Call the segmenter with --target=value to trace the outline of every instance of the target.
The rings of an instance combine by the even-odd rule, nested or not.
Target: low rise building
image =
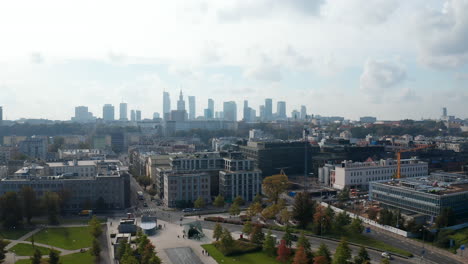
[[[335,166],[334,178],[331,179],[334,188],[341,189],[350,188],[363,190],[367,190],[370,182],[384,180],[389,180],[395,177],[397,168],[397,161],[393,159],[382,159],[379,161],[375,161],[369,160],[365,162],[360,162],[344,161],[339,165]],[[405,178],[423,176],[428,174],[428,163],[420,161],[417,159],[401,159],[401,175]]]
[[[192,203],[200,197],[205,200],[207,204],[211,202],[210,179],[209,174],[205,173],[192,173],[170,172],[166,172],[164,175],[164,202],[166,206],[171,207],[180,207],[185,205],[189,203]]]
[[[26,155],[31,158],[41,159],[42,160],[46,160],[47,155],[48,141],[46,137],[31,137],[19,143],[19,150],[22,154]]]
[[[464,216],[468,215],[468,181],[468,176],[458,174],[444,173],[432,173],[431,175],[422,177],[409,178],[380,181],[370,183],[369,200],[380,202],[384,206],[398,209],[409,212],[418,213],[434,217],[438,216],[444,208],[452,208],[454,212],[457,216]]]

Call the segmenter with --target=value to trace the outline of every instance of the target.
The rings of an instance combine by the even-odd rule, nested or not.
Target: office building
[[[301,106],[300,115],[300,119],[305,120],[307,119],[307,110],[305,105],[303,105]]]
[[[3,120],[3,109],[1,105],[0,108],[0,126]]]
[[[332,181],[333,187],[339,189],[349,188],[354,189],[367,190],[371,181],[389,180],[395,177],[397,168],[397,160],[389,159],[383,160],[383,159],[379,161],[353,162],[351,161],[343,161],[340,165],[336,166],[334,178]],[[428,174],[428,163],[420,161],[416,159],[401,159],[401,175],[406,178],[424,176]]]
[[[363,123],[374,123],[378,120],[377,119],[376,117],[366,116],[364,117],[360,117],[360,122]]]
[[[141,110],[136,110],[136,121],[138,121],[138,122],[142,120],[141,114]]]
[[[250,116],[250,121],[256,121],[257,117],[256,112],[256,110],[252,108],[249,108]]]
[[[189,106],[189,120],[195,120],[196,118],[196,100],[195,96],[188,96]]]
[[[79,122],[88,122],[94,119],[93,114],[88,111],[88,107],[84,106],[78,106],[76,107],[75,108],[75,115],[73,119],[72,117],[72,121]]]
[[[114,121],[115,119],[115,109],[113,105],[109,104],[105,104],[103,107],[103,120],[106,121]]]
[[[261,193],[262,175],[260,170],[254,168],[254,160],[246,159],[240,156],[233,156],[224,158],[224,169],[219,172],[219,193],[228,201],[233,201],[238,196],[242,197],[246,201],[252,201],[257,194]]]
[[[448,116],[447,109],[448,108],[444,107],[442,109],[442,117],[445,118]]]
[[[160,118],[160,114],[158,112],[154,112],[153,115],[153,120],[159,119]]]
[[[169,93],[164,91],[163,94],[163,117],[166,121],[167,120],[170,118],[171,106],[170,97]]]
[[[312,157],[310,144],[305,145],[305,142],[301,141],[261,141],[257,142],[253,141],[249,141],[246,146],[239,146],[240,150],[246,158],[254,160],[255,163],[262,172],[263,177],[279,174],[281,169],[283,169],[287,175],[304,175],[305,167],[305,151],[307,148],[307,156]],[[310,158],[307,161],[307,171],[312,172],[312,159]]]
[[[273,111],[272,108],[272,99],[267,98],[265,101],[264,116],[266,121],[271,121],[273,119],[272,116]]]
[[[260,105],[259,108],[259,116],[261,121],[266,121],[265,111],[265,107],[264,105]]]
[[[398,179],[393,180],[379,181],[370,183],[369,198],[370,200],[379,202],[381,205],[402,211],[403,213],[409,212],[431,216],[427,218],[436,217],[441,214],[444,208],[452,208],[456,216],[463,217],[468,215],[468,180],[466,175],[447,173],[432,173],[431,175],[422,177]]]
[[[47,154],[48,145],[48,141],[46,137],[42,138],[43,137],[32,137],[20,142],[19,147],[19,151],[23,154],[31,158],[41,159],[42,160],[46,160]]]
[[[233,101],[223,102],[223,108],[224,120],[231,121],[237,121],[237,107],[235,102]]]
[[[284,101],[280,101],[278,102],[277,103],[277,118],[281,120],[283,120],[287,118],[286,113],[286,102]]]
[[[186,121],[187,117],[187,112],[184,110],[172,110],[170,114],[170,121],[182,122]]]
[[[211,203],[210,176],[206,173],[192,173],[170,172],[164,172],[164,204],[169,207],[175,207],[192,203],[200,197],[204,199],[205,203],[207,204]]]
[[[127,110],[127,103],[120,103],[120,109],[119,107],[120,113],[119,111],[120,117],[120,121],[128,121]]]
[[[131,110],[130,113],[130,120],[131,122],[135,122],[136,120],[136,115],[135,110]]]
[[[251,109],[248,105],[248,101],[246,100],[244,100],[243,113],[243,121],[248,122],[252,121],[251,116],[251,112],[250,114]]]
[[[182,90],[180,91],[179,100],[177,102],[177,110],[179,111],[183,111],[187,110],[185,108],[185,102],[183,98],[183,95]]]
[[[213,119],[213,114],[210,109],[204,109],[204,116],[205,120],[208,120]]]
[[[300,112],[296,110],[293,110],[291,113],[291,118],[294,120],[296,120],[300,119]]]

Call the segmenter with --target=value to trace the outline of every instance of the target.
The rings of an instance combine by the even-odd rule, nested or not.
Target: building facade
[[[261,171],[254,168],[254,160],[245,159],[240,157],[230,157],[228,158],[224,158],[224,169],[219,172],[219,193],[228,201],[233,201],[238,196],[242,197],[246,201],[252,201],[257,194],[261,193],[262,175]]]
[[[119,113],[120,115],[120,121],[128,121],[127,104],[125,103],[120,103]]]
[[[38,158],[36,159],[46,160],[47,154],[48,145],[48,141],[47,138],[31,137],[19,143],[19,149],[21,153],[28,156],[32,158]]]
[[[115,119],[115,109],[113,105],[109,104],[105,104],[103,107],[103,120],[106,121],[114,121]]]
[[[190,173],[172,172],[164,173],[164,202],[166,206],[171,207],[179,207],[183,204],[192,203],[200,197],[204,199],[206,204],[209,204],[211,202],[210,177],[207,173]]]

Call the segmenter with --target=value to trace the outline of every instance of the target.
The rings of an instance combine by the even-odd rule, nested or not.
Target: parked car
[[[392,259],[392,255],[391,257],[390,253],[386,252],[383,252],[381,255],[383,258]]]
[[[181,211],[185,213],[191,212],[194,210],[191,208],[186,208]]]
[[[148,207],[148,205],[145,201],[143,204],[144,207]]]

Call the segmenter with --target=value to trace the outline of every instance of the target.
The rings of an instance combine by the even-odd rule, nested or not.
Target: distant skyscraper
[[[120,117],[120,121],[128,121],[127,110],[127,103],[120,103],[120,113],[119,111]]]
[[[237,107],[235,102],[233,101],[223,102],[223,110],[224,120],[233,121],[237,121]]]
[[[185,110],[185,101],[183,99],[183,95],[182,90],[180,91],[179,100],[177,102],[177,110],[181,111],[184,110]]]
[[[248,101],[246,100],[244,100],[243,113],[243,119],[245,122],[249,122],[252,121],[251,118],[251,113],[250,115],[251,109],[248,105]]]
[[[105,104],[103,107],[103,120],[106,121],[114,121],[115,119],[115,109],[113,105],[109,104]]]
[[[214,100],[212,99],[208,99],[208,110],[209,108],[212,114],[213,116],[215,112],[214,109]]]
[[[286,113],[286,102],[282,101],[278,101],[280,102],[277,102],[277,115],[278,119],[285,119],[287,118]]]
[[[195,96],[188,96],[189,110],[189,118],[190,120],[194,120],[196,117],[196,100]]]
[[[3,109],[1,105],[0,108],[0,125],[3,120]]]
[[[171,111],[171,107],[170,96],[168,92],[163,92],[163,115],[164,119],[168,119],[169,116]]]
[[[445,107],[443,107],[442,110],[443,113],[442,114],[443,117],[447,117],[448,113],[447,112],[447,108]]]
[[[301,119],[300,118],[300,112],[296,110],[293,110],[291,114],[291,118],[295,120]]]
[[[75,108],[75,117],[71,120],[78,122],[86,122],[90,121],[94,119],[92,113],[91,113],[88,111],[88,107],[84,106],[78,106],[76,107]]]
[[[208,108],[204,110],[204,116],[206,120],[213,119],[215,115],[214,108],[214,103],[213,99],[208,99]]]
[[[135,122],[136,120],[136,115],[135,110],[131,110],[130,113],[130,121]]]
[[[272,99],[267,98],[266,100],[265,98],[265,119],[269,121],[272,120],[272,112],[273,114],[272,107]]]
[[[260,105],[259,108],[259,116],[261,121],[265,121],[266,120],[265,113],[265,107],[264,105]]]
[[[136,110],[136,121],[141,121],[142,117],[141,119],[141,110]]]
[[[153,119],[159,119],[160,118],[160,114],[158,112],[154,112],[153,115]]]
[[[300,117],[297,117],[304,120],[307,118],[307,111],[306,106],[303,105],[301,106]]]
[[[250,121],[255,121],[257,117],[256,116],[256,110],[251,108],[250,109]]]

